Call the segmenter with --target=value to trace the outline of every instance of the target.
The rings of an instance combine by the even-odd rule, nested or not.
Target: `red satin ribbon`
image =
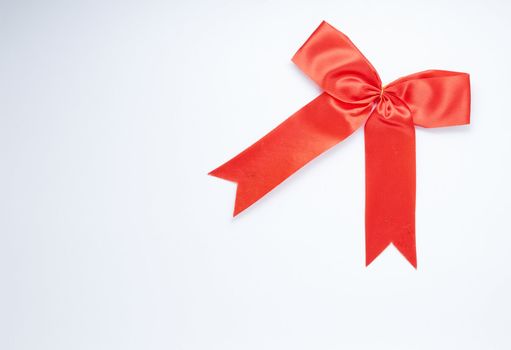
[[[376,70],[348,38],[327,23],[323,21],[293,58],[294,62],[325,91],[257,142],[209,174],[238,183],[234,212],[235,216],[251,205],[311,160],[343,140],[365,123],[366,187],[366,265],[370,264],[391,242],[413,266],[417,266],[415,236],[415,125],[428,128],[468,124],[470,116],[470,88],[469,75],[465,73],[435,70],[421,72],[403,77],[383,87]]]

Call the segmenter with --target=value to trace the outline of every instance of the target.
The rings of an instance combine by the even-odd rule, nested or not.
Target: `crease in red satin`
[[[438,70],[430,70],[409,75],[398,79],[384,87],[374,67],[347,37],[323,21],[293,57],[293,62],[325,91],[257,142],[209,174],[238,183],[233,215],[239,214],[306,164],[343,140],[364,124],[365,135],[366,179],[366,265],[370,264],[388,245],[393,244],[413,266],[417,266],[415,235],[415,125],[428,128],[468,124],[470,120],[470,89],[469,74]]]

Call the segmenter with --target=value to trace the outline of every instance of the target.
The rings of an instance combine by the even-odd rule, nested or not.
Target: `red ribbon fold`
[[[261,139],[238,155],[209,174],[238,183],[234,212],[235,216],[258,200],[311,160],[343,140],[365,123],[366,189],[366,265],[370,264],[391,242],[413,266],[417,266],[415,239],[415,125],[428,128],[468,124],[470,116],[470,89],[469,74],[437,70],[424,71],[403,77],[383,87],[376,70],[348,38],[326,22],[322,22],[293,58],[294,63],[325,91]]]

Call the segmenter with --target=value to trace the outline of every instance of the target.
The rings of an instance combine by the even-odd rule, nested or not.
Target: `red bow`
[[[427,128],[468,124],[470,116],[470,88],[469,75],[465,73],[435,70],[424,71],[403,77],[383,87],[376,70],[348,38],[324,21],[316,30],[294,56],[293,61],[325,91],[257,142],[209,174],[238,183],[234,213],[236,215],[251,205],[311,160],[346,138],[365,123],[366,189],[366,265],[370,264],[391,242],[413,266],[417,266],[415,242],[415,124]]]

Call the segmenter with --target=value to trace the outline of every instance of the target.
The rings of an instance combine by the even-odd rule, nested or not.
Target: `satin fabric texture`
[[[293,57],[292,61],[322,89],[322,93],[254,144],[224,164],[212,171],[210,175],[238,183],[233,216],[243,211],[313,159],[351,135],[357,129],[364,126],[365,140],[366,192],[365,224],[366,234],[366,265],[370,264],[391,242],[416,269],[417,263],[415,236],[416,169],[415,162],[415,126],[430,128],[470,124],[470,81],[467,73],[438,70],[429,70],[402,77],[385,86],[373,66],[347,37],[326,22],[322,22],[309,38]]]

